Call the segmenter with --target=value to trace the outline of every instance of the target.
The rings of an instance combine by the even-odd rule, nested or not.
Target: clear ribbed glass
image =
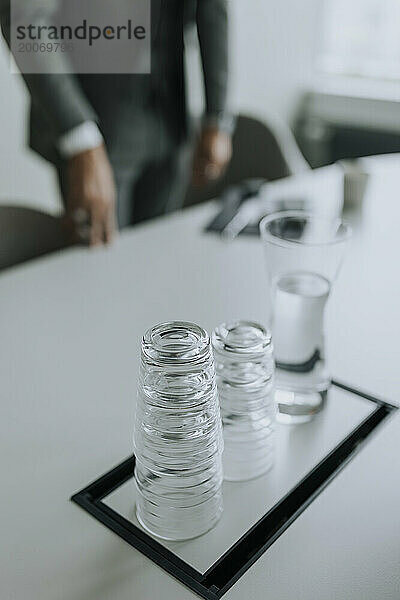
[[[194,324],[182,322],[170,322],[155,326],[146,333],[142,340],[141,361],[134,432],[134,446],[136,458],[135,477],[137,492],[136,516],[144,528],[160,538],[171,540],[189,539],[203,534],[216,524],[222,513],[222,458],[223,444],[221,419],[217,392],[214,361],[209,336],[203,329]]]
[[[217,380],[223,425],[224,443],[223,466],[225,480],[240,481],[256,478],[269,470],[273,464],[274,454],[274,425],[275,417],[274,388],[274,365],[273,350],[270,333],[256,323],[243,321],[228,324],[224,324],[215,329],[212,336],[212,342],[216,364]]]

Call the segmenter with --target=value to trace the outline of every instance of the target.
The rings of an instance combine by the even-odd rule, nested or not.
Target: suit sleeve
[[[97,117],[81,88],[77,76],[73,74],[65,74],[67,59],[61,52],[53,53],[42,53],[42,55],[36,59],[40,61],[41,74],[22,74],[34,103],[40,105],[46,113],[55,136],[60,136],[77,126],[86,121],[97,121]],[[59,0],[12,0],[13,6],[13,20],[16,26],[20,23],[51,25],[53,16],[59,5]],[[0,0],[0,21],[3,34],[8,45],[10,46],[10,0]]]
[[[206,108],[207,116],[223,116],[227,111],[228,87],[228,17],[227,0],[197,0],[197,26],[203,67],[206,101]]]

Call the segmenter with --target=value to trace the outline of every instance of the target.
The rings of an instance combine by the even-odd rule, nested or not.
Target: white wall
[[[258,115],[274,114],[283,119],[290,122],[300,95],[307,87],[313,77],[314,50],[316,42],[321,6],[324,0],[230,0],[232,20],[232,101],[236,110],[253,112]]]
[[[313,52],[315,41],[319,10],[323,0],[281,0],[277,2],[270,0],[229,0],[231,6],[232,50],[232,86],[231,95],[233,108],[238,111],[256,114],[267,118],[271,114],[290,122],[298,99],[312,77]],[[9,74],[8,53],[4,43],[0,41],[0,203],[13,201],[37,206],[52,211],[59,210],[59,196],[52,168],[25,148],[27,95],[20,77]],[[198,96],[199,74],[193,77],[192,96]]]

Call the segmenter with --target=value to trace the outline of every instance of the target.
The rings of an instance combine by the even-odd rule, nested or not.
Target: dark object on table
[[[248,179],[239,184],[229,187],[222,195],[220,199],[221,210],[206,228],[206,231],[215,232],[219,233],[223,232],[238,212],[241,205],[246,201],[257,197],[262,186],[265,182],[260,179]],[[251,224],[246,226],[240,233],[258,235],[258,224]]]

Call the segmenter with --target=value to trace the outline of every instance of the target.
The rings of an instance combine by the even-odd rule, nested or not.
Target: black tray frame
[[[141,552],[159,566],[205,600],[219,600],[234,584],[264,553],[336,476],[361,448],[375,429],[393,413],[398,407],[336,381],[331,381],[334,386],[357,395],[377,405],[372,413],[363,421],[318,464],[286,495],[253,526],[204,573],[199,572],[121,515],[105,504],[102,500],[133,477],[135,457],[130,457],[98,479],[71,497],[73,501],[133,547]]]

